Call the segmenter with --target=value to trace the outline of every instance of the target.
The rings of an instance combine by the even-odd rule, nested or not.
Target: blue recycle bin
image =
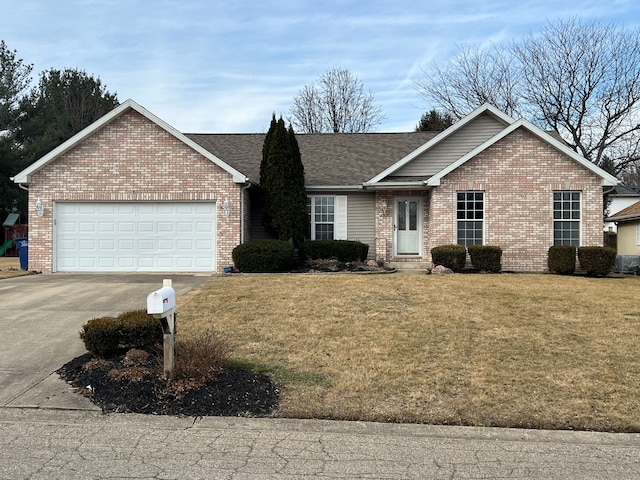
[[[14,240],[18,253],[20,262],[20,266],[21,270],[28,270],[28,238],[21,237],[19,238],[15,238]]]

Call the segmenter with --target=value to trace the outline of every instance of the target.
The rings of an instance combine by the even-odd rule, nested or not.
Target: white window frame
[[[552,235],[553,245],[572,245],[578,247],[581,245],[582,224],[582,200],[583,196],[581,191],[575,190],[558,190],[552,192]],[[555,199],[555,194],[560,194],[563,196],[570,193],[573,198],[573,194],[579,194],[577,213],[578,211],[578,218],[573,218],[573,214],[570,218],[565,218],[564,214],[566,210],[563,205],[559,211],[559,212],[563,214],[563,218],[556,218],[556,209],[554,203],[559,202]],[[569,222],[577,224],[578,237],[575,242],[567,243],[561,238],[556,240],[556,222]],[[570,213],[577,211],[571,206],[568,211]],[[558,201],[563,203],[567,201],[563,198]],[[568,203],[573,203],[574,199],[570,198]]]
[[[347,195],[309,195],[307,205],[310,218],[310,240],[317,240],[316,235],[316,225],[321,224],[333,224],[333,240],[342,240],[347,239]],[[316,221],[315,209],[317,199],[322,199],[329,198],[333,199],[333,221]]]
[[[639,220],[637,221],[636,222],[636,245],[640,245],[640,220]]]
[[[467,247],[474,244],[483,245],[485,242],[486,234],[485,230],[486,204],[486,196],[484,190],[461,190],[455,192],[456,218],[456,243]],[[460,219],[458,217],[459,210],[458,205],[458,197],[461,193],[465,195],[465,202],[467,202],[466,196],[469,194],[474,194],[474,204],[475,202],[475,194],[482,194],[482,219],[466,219],[468,218]],[[482,239],[480,243],[460,243],[464,240],[459,239],[459,226],[460,222],[467,222],[469,221],[478,222],[478,221],[482,223],[481,231]],[[465,207],[465,212],[467,211]]]

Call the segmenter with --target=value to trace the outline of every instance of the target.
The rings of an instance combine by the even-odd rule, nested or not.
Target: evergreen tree
[[[416,127],[415,131],[442,131],[451,126],[454,122],[453,117],[447,113],[440,113],[435,109],[432,110],[422,115],[421,119]]]
[[[56,70],[51,69],[41,74],[38,86],[32,90],[21,106],[24,112],[18,133],[18,139],[22,146],[22,154],[27,165],[37,160],[120,104],[116,94],[108,91],[99,78],[95,78],[82,71],[75,69]]]
[[[21,115],[20,104],[31,80],[32,65],[25,64],[22,59],[16,58],[16,51],[8,48],[4,41],[0,41],[0,216],[3,221],[6,213],[26,210],[26,193],[9,179],[26,166],[21,160],[19,145],[16,141],[16,132],[18,121]]]
[[[306,210],[306,196],[304,184],[304,169],[298,144],[292,126],[287,130],[282,116],[277,122],[274,114],[263,147],[263,155],[260,172],[260,185],[263,193],[264,211],[264,221],[265,226],[275,232],[280,239],[287,240],[292,239],[296,242],[303,239],[308,229],[308,218]]]

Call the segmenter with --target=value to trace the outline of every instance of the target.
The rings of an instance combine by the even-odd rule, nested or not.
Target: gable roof
[[[615,177],[586,159],[568,147],[559,136],[553,135],[540,129],[531,123],[523,119],[515,120],[489,104],[484,104],[420,147],[395,163],[368,181],[365,186],[379,186],[384,179],[422,154],[448,138],[483,114],[488,114],[504,124],[505,128],[437,173],[422,181],[424,186],[439,186],[442,178],[514,131],[518,128],[523,128],[566,155],[601,178],[603,186],[616,186],[618,182]]]
[[[438,186],[443,177],[518,128],[524,128],[601,178],[603,185],[611,186],[617,184],[617,179],[571,150],[565,143],[524,120],[516,120],[486,103],[442,132],[373,133],[333,134],[296,134],[302,156],[305,170],[305,182],[308,188],[326,189],[397,188],[420,188]],[[22,171],[11,179],[16,183],[29,185],[31,175],[73,148],[88,137],[128,111],[134,110],[230,174],[236,183],[259,182],[259,173],[265,134],[183,134],[135,102],[129,99]],[[430,177],[420,177],[392,176],[397,171],[477,119],[481,115],[488,115],[505,127],[499,132]]]
[[[584,158],[576,152],[571,149],[563,142],[559,141],[555,138],[524,119],[521,119],[514,122],[506,128],[470,152],[435,175],[428,179],[425,184],[429,186],[435,186],[440,185],[440,180],[446,175],[519,128],[523,128],[571,158],[579,164],[601,177],[603,186],[613,186],[617,185],[618,181],[615,177]]]
[[[406,133],[296,134],[305,169],[305,185],[310,186],[362,188],[364,182],[386,168],[394,160],[405,156],[436,136],[440,132],[410,132]],[[244,173],[254,182],[258,184],[263,142],[266,134],[185,134],[192,140]]]
[[[367,185],[373,185],[380,182],[384,179],[410,162],[423,153],[437,145],[470,123],[482,114],[488,114],[500,121],[506,126],[514,122],[514,119],[489,104],[485,104],[476,109],[468,115],[464,117],[445,130],[439,133],[429,141],[385,169],[367,181]]]
[[[129,98],[117,107],[66,141],[37,161],[11,178],[15,183],[29,185],[31,175],[73,148],[78,144],[94,133],[129,111],[134,110],[170,134],[214,163],[233,176],[233,181],[237,183],[245,183],[247,180],[246,176],[198,144],[193,141],[159,118]]]
[[[609,217],[604,220],[606,221],[617,222],[621,222],[635,220],[640,220],[640,200],[622,210]]]

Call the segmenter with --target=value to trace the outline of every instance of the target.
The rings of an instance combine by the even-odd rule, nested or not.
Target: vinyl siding
[[[392,174],[394,176],[414,176],[424,178],[434,175],[504,129],[505,125],[490,115],[485,113],[479,116],[469,124],[465,126],[406,165]]]
[[[347,210],[348,214],[348,240],[357,240],[369,245],[369,258],[375,258],[375,195],[371,193],[348,194]]]
[[[640,227],[640,221],[627,221],[618,223],[617,238],[617,255],[640,255],[640,245],[638,245],[638,230]]]

